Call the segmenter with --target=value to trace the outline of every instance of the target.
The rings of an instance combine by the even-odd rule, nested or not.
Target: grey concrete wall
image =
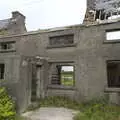
[[[76,93],[81,100],[84,99],[91,99],[95,97],[102,96],[104,96],[104,90],[107,86],[107,80],[106,61],[109,60],[118,60],[120,59],[119,52],[119,43],[115,44],[111,43],[106,43],[104,42],[106,39],[105,31],[109,29],[114,29],[119,28],[120,23],[118,22],[119,23],[115,23],[103,25],[94,26],[84,27],[74,27],[71,29],[58,32],[53,32],[45,34],[46,33],[42,34],[43,38],[43,40],[41,44],[46,48],[47,45],[49,40],[48,37],[51,36],[59,35],[68,34],[74,33],[74,40],[77,45],[76,47],[55,48],[51,49],[46,49],[45,53],[47,53],[44,55],[50,58],[49,61],[56,62],[74,61],[76,72],[76,77],[75,75],[76,84],[75,88],[77,88],[77,92]],[[40,48],[40,47],[38,47],[38,51],[41,55]],[[65,93],[68,90],[64,90]],[[72,94],[71,94],[72,96],[74,95]]]
[[[5,55],[0,55],[0,63],[5,65],[5,74],[4,74],[5,76],[4,81],[0,81],[0,85],[3,86],[7,87],[9,93],[15,101],[16,102],[16,106],[19,110],[21,107],[21,102],[24,100],[21,100],[22,95],[21,97],[22,93],[23,94],[21,87],[22,89],[21,83],[19,77],[20,79],[20,63],[21,59],[20,56],[14,55],[7,55],[3,54]]]
[[[6,55],[6,57],[10,55],[18,55],[22,57],[22,58],[21,62],[19,58],[18,61],[6,58],[6,60],[10,65],[10,61],[16,64],[15,69],[20,69],[19,71],[19,75],[17,75],[16,70],[14,71],[10,71],[11,66],[8,70],[8,75],[12,76],[10,75],[16,76],[15,81],[17,79],[22,82],[20,82],[20,86],[16,88],[19,93],[18,102],[19,100],[22,105],[21,106],[22,108],[26,106],[30,101],[30,94],[31,74],[30,70],[29,65],[24,66],[24,58],[25,56],[30,57],[40,56],[41,57],[47,57],[48,59],[48,64],[51,62],[73,62],[75,67],[75,86],[70,89],[70,88],[65,87],[49,86],[49,79],[48,77],[49,65],[46,64],[42,70],[44,71],[44,75],[42,75],[44,86],[44,94],[47,96],[54,95],[58,95],[69,96],[69,97],[77,99],[79,101],[87,100],[106,95],[104,91],[107,86],[107,80],[106,61],[109,60],[120,60],[119,49],[120,51],[120,43],[111,43],[107,41],[106,40],[106,36],[105,32],[106,30],[115,29],[119,28],[120,24],[120,22],[116,22],[118,23],[105,24],[89,26],[77,26],[69,27],[68,29],[59,31],[53,31],[29,34],[20,35],[11,37],[1,38],[0,37],[0,41],[16,41],[16,52],[12,53],[1,53],[0,59],[4,58],[3,55]],[[49,37],[54,36],[64,35],[65,34],[74,34],[74,46],[70,47],[48,48],[49,44]],[[18,63],[19,60],[21,66],[20,68],[18,64]],[[9,73],[9,71],[12,72],[14,73]],[[22,99],[24,102],[21,103]]]
[[[30,103],[31,87],[31,67],[30,65],[25,58],[19,55],[15,55],[14,53],[1,53],[0,58],[0,62],[1,64],[5,64],[5,77],[3,81],[0,81],[0,86],[5,86],[7,89],[8,92],[12,97],[14,101],[15,99],[17,111],[19,112],[23,112],[27,107]]]

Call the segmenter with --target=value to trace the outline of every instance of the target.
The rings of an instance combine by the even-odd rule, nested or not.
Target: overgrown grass
[[[74,120],[120,120],[120,106],[112,105],[108,104],[106,100],[105,102],[103,98],[103,100],[92,100],[86,103],[83,103],[82,106],[84,107],[80,108],[80,112],[74,117]]]
[[[29,107],[28,111],[29,110],[33,110],[39,107],[63,107],[78,110],[76,111],[80,111],[74,118],[74,120],[120,120],[120,106],[117,106],[108,104],[108,103],[106,99],[94,99],[88,102],[80,103],[82,104],[75,102],[77,101],[73,101],[65,97],[47,97],[47,98],[39,100],[38,102],[39,104],[36,108],[33,106]]]
[[[15,120],[27,120],[27,119],[21,116],[17,115],[15,116]]]
[[[79,105],[81,104],[79,104],[75,101],[71,100],[66,97],[61,97],[57,96],[59,97],[49,97],[45,99],[42,99],[40,102],[40,106],[43,107],[47,107],[47,106],[51,107],[49,106],[53,107],[51,106],[56,107],[64,107],[78,110],[80,107]]]
[[[61,97],[57,96],[55,97],[47,97],[44,99],[42,99],[38,100],[38,105],[36,106],[37,105],[33,106],[35,105],[30,105],[27,110],[29,111],[30,110],[34,110],[40,107],[63,107],[77,110],[81,107],[79,105],[81,104],[79,104],[75,101],[71,100],[66,97]]]

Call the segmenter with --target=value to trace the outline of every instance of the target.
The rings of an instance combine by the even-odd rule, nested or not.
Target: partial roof
[[[7,28],[10,22],[10,19],[3,19],[5,20],[0,20],[0,30],[5,29]]]
[[[25,16],[18,11],[13,11],[12,14],[12,18],[1,20],[0,21],[0,30],[5,29],[7,28],[11,21],[11,19],[14,19],[18,17],[18,16],[22,16],[25,20]]]

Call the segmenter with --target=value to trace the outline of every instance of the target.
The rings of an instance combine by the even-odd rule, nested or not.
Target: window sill
[[[116,40],[106,40],[102,43],[107,44],[111,44],[120,43],[120,39]]]
[[[105,88],[105,92],[120,92],[120,88]]]
[[[16,50],[0,50],[0,53],[5,53],[12,52],[16,52]]]
[[[75,86],[69,86],[57,85],[48,85],[47,88],[50,89],[55,89],[68,90],[76,90]]]
[[[70,44],[62,45],[49,45],[48,44],[47,49],[57,48],[70,47],[76,47],[77,44],[75,42],[74,44]]]

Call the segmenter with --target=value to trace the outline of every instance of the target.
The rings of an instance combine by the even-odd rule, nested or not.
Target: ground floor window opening
[[[0,64],[0,79],[4,79],[5,66],[4,64]]]
[[[54,85],[71,86],[74,86],[75,84],[75,67],[73,65],[63,64],[54,64],[54,62],[51,66],[51,75],[50,80],[51,78],[51,84]]]
[[[108,87],[116,88],[120,88],[120,61],[107,61],[107,71],[108,83]]]

